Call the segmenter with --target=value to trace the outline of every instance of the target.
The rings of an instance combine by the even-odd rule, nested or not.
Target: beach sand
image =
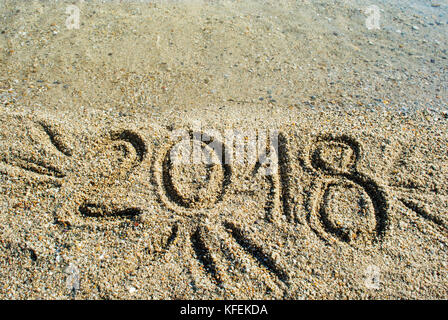
[[[83,1],[1,1],[0,40],[0,299],[448,299],[448,160],[447,51],[448,7],[445,2],[411,1],[405,5],[380,0],[380,30],[369,30],[366,25],[368,1],[152,1],[145,3]],[[214,163],[176,163],[170,156],[179,142],[178,133],[183,133],[193,150],[190,138],[200,136],[200,151],[210,151],[212,145],[224,147],[222,153],[211,152]],[[225,160],[237,151],[237,141],[257,145],[257,152],[266,156],[254,160],[249,153],[230,163]],[[68,5],[75,5],[80,11],[80,28],[67,29]],[[225,137],[228,132],[241,134],[233,143]]]

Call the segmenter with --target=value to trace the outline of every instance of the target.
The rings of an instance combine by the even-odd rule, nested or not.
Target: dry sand
[[[119,3],[44,1],[2,1],[0,27],[0,189],[0,295],[1,299],[308,299],[448,299],[448,211],[447,2],[411,1],[406,5],[381,0],[381,30],[368,30],[365,25],[367,1],[197,1],[185,2]],[[257,162],[207,165],[175,165],[168,156],[177,141],[172,134],[181,129],[196,132],[215,130],[215,141],[229,129],[261,134],[263,129],[278,130],[278,163],[270,175],[263,174],[266,166]],[[75,3],[81,10],[80,29],[66,29],[66,8]]]

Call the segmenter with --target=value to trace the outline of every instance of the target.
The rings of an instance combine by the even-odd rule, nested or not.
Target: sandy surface
[[[4,299],[235,299],[345,299],[448,298],[448,162],[447,49],[448,9],[446,1],[376,1],[380,11],[380,30],[368,30],[365,24],[367,1],[203,1],[157,2],[146,3],[35,1],[2,1],[0,8],[0,206],[0,297]],[[222,155],[211,152],[214,164],[176,164],[169,155],[179,141],[174,134],[183,130],[188,137],[209,133],[213,142],[199,142],[201,152],[210,151],[213,144],[225,146]],[[272,133],[269,143],[278,138],[278,152],[269,152],[263,144],[257,150],[272,162],[253,161],[248,154],[239,162],[226,163],[225,157],[236,150],[224,137],[231,130],[243,133],[239,141],[261,141],[265,132]],[[81,11],[79,30],[66,28],[66,7],[75,3]]]

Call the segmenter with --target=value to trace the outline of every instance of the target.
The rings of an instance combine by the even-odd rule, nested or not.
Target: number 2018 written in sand
[[[269,185],[264,190],[264,197],[258,197],[256,201],[264,201],[265,219],[272,222],[279,221],[283,215],[290,222],[306,222],[321,239],[329,242],[340,241],[354,245],[379,243],[386,234],[390,223],[389,214],[391,207],[389,196],[390,192],[406,207],[444,233],[447,229],[445,220],[431,213],[425,205],[413,200],[402,189],[382,185],[364,173],[359,164],[363,156],[363,146],[355,139],[348,135],[325,134],[312,138],[301,159],[291,151],[290,142],[284,133],[267,135],[266,131],[260,130],[252,136],[234,135],[231,139],[223,138],[218,132],[184,131],[183,137],[165,140],[151,158],[149,145],[140,134],[131,130],[115,130],[97,144],[103,152],[106,148],[123,154],[119,165],[127,165],[127,171],[138,171],[140,166],[147,158],[152,160],[152,173],[160,201],[168,209],[182,216],[191,217],[198,213],[212,211],[219,205],[225,205],[234,194],[249,195],[257,192],[240,187],[248,184]],[[66,175],[55,165],[43,160],[12,153],[2,156],[4,164],[56,179],[64,179]],[[31,125],[40,129],[39,134],[46,134],[51,144],[66,157],[74,157],[73,151],[56,125],[44,121],[33,121]],[[78,208],[83,216],[131,215],[141,213],[140,208],[124,208],[117,210],[110,206],[86,202]],[[302,209],[298,209],[295,184],[297,184],[295,177],[305,175],[311,178],[303,193]],[[119,171],[108,174],[116,180],[126,179],[128,173]],[[300,172],[290,165],[294,162],[298,162]],[[181,162],[177,158],[180,154],[184,157]]]

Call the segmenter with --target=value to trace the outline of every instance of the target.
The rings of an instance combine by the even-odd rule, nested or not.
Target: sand
[[[379,1],[381,29],[369,30],[365,24],[368,1],[197,1],[179,2],[155,1],[147,3],[36,1],[3,1],[0,7],[0,189],[0,298],[5,299],[448,299],[448,207],[447,4],[428,1],[409,1],[407,6],[395,2]],[[171,156],[181,140],[178,134],[183,133],[185,150],[197,143],[202,154],[210,155],[211,163],[178,163]],[[247,153],[237,161],[227,162],[225,158],[238,153],[237,142],[257,145],[258,161]],[[66,7],[75,4],[81,11],[79,30],[66,28]],[[226,133],[241,133],[233,143],[226,139]],[[212,148],[222,146],[222,154]]]

